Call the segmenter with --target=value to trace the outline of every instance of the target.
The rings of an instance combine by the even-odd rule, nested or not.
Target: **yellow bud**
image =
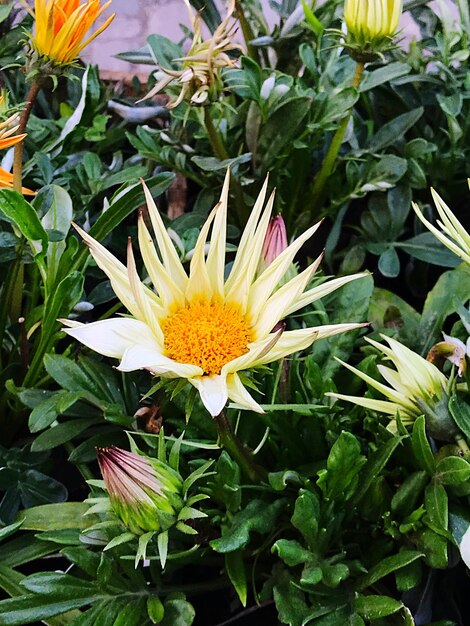
[[[384,44],[388,44],[397,32],[402,10],[402,0],[345,0],[344,13],[344,18],[347,28],[347,43],[364,52],[380,52]]]

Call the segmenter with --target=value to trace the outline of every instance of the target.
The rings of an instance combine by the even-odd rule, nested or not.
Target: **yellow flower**
[[[76,59],[83,48],[87,45],[97,36],[106,29],[115,17],[114,13],[93,33],[85,39],[86,33],[99,17],[111,4],[110,0],[101,7],[101,0],[87,0],[80,5],[81,0],[35,0],[35,34],[30,36],[33,47],[40,57],[45,57],[57,65],[66,65],[71,63]]]
[[[235,0],[231,0],[227,10],[227,15],[217,28],[210,39],[203,41],[201,27],[201,17],[199,13],[193,14],[189,3],[185,0],[189,10],[193,29],[193,39],[191,47],[186,57],[174,60],[182,62],[182,69],[177,71],[162,67],[159,68],[165,75],[143,99],[147,99],[158,93],[174,80],[178,80],[182,87],[177,99],[166,106],[170,109],[176,107],[184,100],[188,100],[193,104],[202,104],[215,95],[221,90],[220,70],[227,67],[231,68],[237,66],[237,61],[228,56],[226,52],[237,49],[243,50],[241,45],[233,41],[235,23],[230,24],[229,21],[235,7]]]
[[[369,385],[384,395],[387,400],[358,397],[335,393],[329,393],[325,395],[345,400],[375,411],[395,416],[399,411],[403,423],[412,423],[418,417],[424,414],[428,417],[432,417],[436,412],[447,414],[447,404],[452,384],[436,366],[394,339],[381,334],[381,336],[390,346],[389,348],[369,338],[365,339],[379,350],[392,362],[396,369],[389,368],[383,365],[378,365],[379,372],[390,386],[384,384],[352,366],[338,359],[342,364],[357,375]],[[395,419],[388,428],[395,429]]]
[[[356,323],[331,325],[287,331],[272,332],[280,320],[349,282],[366,274],[360,274],[339,278],[309,289],[307,287],[320,262],[320,257],[309,267],[280,288],[276,288],[303,243],[313,235],[320,224],[315,224],[283,251],[260,275],[256,275],[275,196],[270,197],[264,209],[267,187],[266,180],[245,228],[228,278],[224,280],[225,270],[226,230],[229,176],[227,172],[220,200],[209,216],[199,235],[190,264],[189,277],[182,265],[148,189],[144,186],[150,216],[157,244],[157,250],[141,214],[138,223],[138,240],[144,263],[155,291],[144,285],[137,274],[132,248],[129,242],[127,268],[100,244],[86,233],[79,229],[97,264],[109,277],[115,292],[133,317],[111,319],[84,324],[69,320],[62,320],[68,328],[64,331],[100,354],[120,359],[120,371],[130,371],[144,368],[161,377],[186,379],[199,391],[202,401],[211,415],[218,416],[229,398],[244,408],[262,412],[261,408],[245,388],[238,372],[263,365],[309,347],[315,340],[363,326]],[[212,230],[206,258],[206,242],[212,225]]]
[[[436,193],[434,189],[430,189],[441,220],[437,220],[438,228],[429,222],[424,216],[421,210],[416,203],[412,203],[413,208],[418,217],[429,230],[434,234],[436,238],[465,262],[470,265],[470,235],[465,229],[440,196]]]
[[[372,50],[384,43],[389,43],[396,33],[399,23],[402,10],[402,0],[345,0],[344,13],[344,18],[347,28],[348,34],[347,41],[357,47],[365,51]]]

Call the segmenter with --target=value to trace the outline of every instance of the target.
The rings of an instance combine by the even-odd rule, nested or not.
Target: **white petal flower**
[[[274,200],[272,195],[264,208],[267,186],[266,182],[256,202],[243,234],[228,279],[224,280],[229,177],[227,173],[220,200],[204,224],[197,241],[187,274],[148,190],[144,186],[151,221],[156,241],[156,248],[141,214],[139,218],[138,238],[143,260],[154,289],[147,288],[138,277],[132,250],[129,246],[127,268],[87,233],[80,231],[98,265],[108,276],[117,295],[131,314],[133,318],[117,318],[85,324],[64,320],[64,331],[97,352],[120,360],[119,370],[128,371],[144,368],[157,375],[168,378],[185,378],[197,389],[206,408],[214,417],[220,413],[229,399],[247,409],[262,412],[261,408],[245,388],[237,372],[258,367],[309,347],[317,339],[358,328],[365,324],[339,324],[291,331],[273,330],[283,318],[350,281],[363,277],[366,273],[328,281],[315,288],[305,291],[321,259],[278,289],[279,284],[301,246],[319,228],[316,224],[283,251],[261,274],[257,273]]]

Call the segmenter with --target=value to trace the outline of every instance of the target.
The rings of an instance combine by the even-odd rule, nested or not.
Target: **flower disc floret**
[[[178,362],[196,365],[202,369],[205,375],[220,374],[223,366],[232,360],[248,352],[248,345],[251,341],[251,334],[246,321],[236,306],[228,304],[201,300],[192,303],[180,309],[161,323],[164,339],[164,347],[166,356]]]

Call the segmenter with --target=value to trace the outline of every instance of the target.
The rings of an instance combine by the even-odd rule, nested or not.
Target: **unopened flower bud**
[[[286,227],[281,214],[271,218],[267,231],[262,251],[262,257],[267,268],[288,246]]]
[[[352,57],[359,61],[368,61],[376,55],[389,47],[397,31],[402,11],[402,0],[346,0],[344,8],[344,18],[347,29],[346,45]]]
[[[182,487],[182,480],[178,473],[159,460],[123,450],[115,446],[98,449],[98,461],[109,496],[113,511],[130,531],[136,534],[141,534],[151,531],[164,531],[176,522],[179,511],[183,505],[180,495]]]

